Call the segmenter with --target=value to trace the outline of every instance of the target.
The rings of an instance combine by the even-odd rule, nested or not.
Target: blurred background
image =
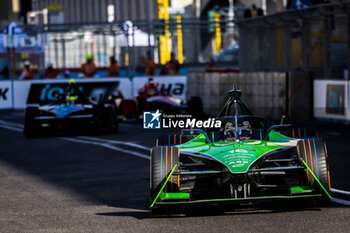
[[[233,62],[236,67],[240,61],[240,69],[246,71],[288,71],[296,69],[312,70],[325,78],[335,78],[343,75],[343,71],[347,66],[348,45],[347,40],[348,30],[347,1],[275,0],[248,0],[244,1],[234,0],[133,0],[129,1],[119,0],[3,0],[0,19],[1,25],[1,69],[8,63],[6,48],[16,47],[16,69],[20,69],[25,59],[30,60],[39,76],[50,61],[56,69],[79,68],[85,60],[85,54],[89,53],[93,55],[96,65],[101,69],[109,67],[109,57],[114,55],[122,68],[132,66],[132,72],[136,72],[141,64],[139,58],[151,50],[157,65],[165,64],[170,58],[170,52],[174,52],[180,63],[189,68],[210,62],[211,58],[240,48],[240,58],[237,52],[220,59],[224,62]]]
[[[332,231],[349,232],[349,208],[342,205],[350,206],[349,162],[350,140],[350,82],[349,78],[350,58],[350,0],[0,0],[0,232],[111,232],[163,232],[171,230],[186,232],[214,232],[238,226],[241,233],[265,229],[309,231],[318,232]],[[145,111],[168,110],[191,114],[195,118],[215,117],[227,101],[229,89],[241,89],[243,99],[257,115],[266,117],[271,124],[294,124],[298,126],[298,137],[310,137],[308,128],[314,128],[327,143],[333,205],[320,208],[309,208],[305,211],[299,210],[306,202],[293,206],[291,210],[268,204],[260,212],[252,209],[220,217],[221,213],[206,207],[188,218],[150,218],[149,205],[149,153],[157,138],[164,134],[173,135],[177,129],[143,130],[141,124]],[[48,128],[49,137],[25,139],[23,131],[29,136],[38,136]],[[76,135],[66,133],[71,126],[79,126]],[[77,123],[65,124],[65,119],[77,119]],[[85,135],[83,131],[96,131],[96,135]],[[88,105],[78,99],[89,99]],[[93,119],[85,125],[83,119]],[[58,124],[50,123],[53,117]],[[246,209],[242,204],[237,210]]]
[[[107,78],[112,56],[118,65],[117,77],[126,77],[174,75],[186,76],[187,96],[201,96],[206,112],[215,112],[225,99],[224,93],[233,86],[243,90],[244,98],[259,113],[277,119],[284,114],[297,120],[328,119],[348,122],[350,118],[349,106],[349,39],[350,1],[340,0],[165,0],[2,0],[0,12],[0,80],[14,80],[23,79],[21,75],[27,63],[33,75],[26,79],[61,78],[68,77],[83,78],[82,65],[90,55],[97,68],[93,78]],[[179,65],[175,72],[169,72],[166,64],[172,60],[171,53]],[[148,60],[154,60],[156,69],[155,73],[147,74]],[[56,75],[45,77],[45,70],[49,67],[56,68]]]

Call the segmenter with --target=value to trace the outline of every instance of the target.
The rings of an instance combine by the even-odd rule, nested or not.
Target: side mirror
[[[189,134],[190,135],[194,135],[194,136],[203,134],[205,137],[208,143],[211,144],[211,141],[208,136],[203,130],[199,129],[184,129],[181,131],[181,135]]]
[[[284,125],[277,125],[271,126],[268,130],[264,139],[266,141],[270,140],[269,139],[269,134],[272,132],[270,131],[283,130],[291,129],[292,127],[292,125],[290,124],[286,124]]]

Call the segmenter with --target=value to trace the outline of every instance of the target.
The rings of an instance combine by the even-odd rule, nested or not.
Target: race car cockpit
[[[236,125],[236,121],[234,116],[230,116],[219,118],[222,122],[220,132],[222,136],[220,137],[224,140],[227,141],[239,139],[240,140],[260,139],[261,140],[266,133],[269,125],[267,119],[263,117],[257,116],[245,115],[237,116],[237,128]]]
[[[234,89],[229,91],[229,95],[230,97],[222,109],[219,113],[216,119],[221,120],[222,124],[221,123],[220,136],[221,140],[237,140],[262,139],[268,128],[268,122],[266,118],[260,116],[256,116],[246,103],[241,99],[241,90]]]

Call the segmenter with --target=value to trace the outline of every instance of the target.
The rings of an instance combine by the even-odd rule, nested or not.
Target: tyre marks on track
[[[145,151],[149,152],[151,148],[135,143],[135,142],[106,139],[94,137],[86,136],[77,136],[75,137],[58,137],[57,139],[78,143],[98,146],[130,155],[143,159],[150,160],[150,156],[148,154],[135,151],[115,146],[116,145],[122,145],[133,149]],[[23,132],[23,125],[21,124],[5,121],[0,119],[0,128],[11,130],[17,132]],[[339,204],[350,206],[350,201],[338,198],[332,197],[332,201]],[[350,191],[348,191],[332,188],[331,191],[334,194],[340,194],[345,195],[350,198]]]
[[[98,142],[90,140],[84,140],[76,138],[62,137],[58,138],[59,139],[67,141],[68,141],[85,144],[94,145],[100,146],[106,148],[116,151],[124,153],[138,157],[144,159],[150,159],[150,156],[145,154],[130,150],[125,149],[112,145],[108,143]]]
[[[149,152],[151,148],[145,147],[147,146],[140,145],[134,142],[126,141],[122,141],[106,139],[99,138],[95,137],[82,136],[78,136],[76,137],[57,137],[57,139],[68,141],[76,143],[86,144],[99,146],[102,147],[112,150],[127,154],[138,157],[140,158],[149,160],[150,158],[149,154],[144,153],[140,153],[140,152],[115,146],[116,145],[121,145],[134,149],[141,150]],[[23,125],[2,120],[0,120],[0,128],[4,128],[10,130],[18,132],[23,132]]]
[[[150,148],[133,142],[126,141],[122,141],[106,139],[99,138],[86,136],[77,136],[76,138],[93,141],[102,142],[111,144],[124,145],[139,149],[144,150],[149,152],[150,150]]]

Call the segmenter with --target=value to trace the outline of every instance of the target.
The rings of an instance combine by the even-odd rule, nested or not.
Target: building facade
[[[63,7],[64,17],[64,23],[96,23],[118,21],[131,20],[135,21],[140,20],[152,20],[158,18],[158,9],[157,0],[32,0],[32,11],[41,11],[50,6],[59,5]]]

